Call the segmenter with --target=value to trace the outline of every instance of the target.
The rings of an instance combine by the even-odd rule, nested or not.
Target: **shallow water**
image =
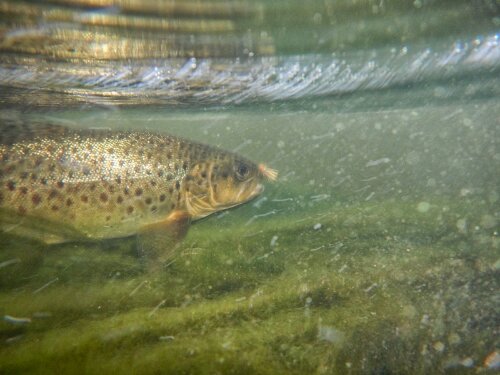
[[[164,271],[150,274],[140,265],[133,238],[45,246],[2,232],[0,246],[0,366],[3,373],[283,373],[368,374],[495,373],[498,369],[498,331],[500,252],[500,120],[498,66],[498,44],[491,44],[487,56],[469,70],[445,64],[442,71],[428,64],[429,74],[406,75],[394,85],[356,86],[359,73],[349,79],[355,88],[317,97],[306,91],[293,102],[266,98],[239,103],[191,104],[116,106],[112,99],[101,106],[83,96],[66,109],[50,98],[49,107],[41,111],[39,101],[25,111],[15,104],[32,96],[22,88],[17,99],[2,101],[2,116],[46,121],[67,126],[164,131],[234,151],[279,170],[279,181],[267,185],[263,195],[250,203],[195,223]],[[273,31],[279,56],[346,49],[350,66],[366,66],[369,51],[405,47],[392,31],[373,18],[378,5],[370,2],[369,13],[351,13],[357,26],[364,19],[381,33],[366,43],[354,35],[349,46],[340,46],[332,35],[327,46],[315,51],[298,40],[291,51],[283,34]],[[422,21],[397,1],[388,18],[404,15],[401,22],[411,46],[424,46],[444,54],[443,40],[474,40],[478,35],[495,39],[494,15],[456,32],[457,21],[433,28],[439,36],[413,31]],[[299,16],[280,19],[291,33],[307,36],[301,30],[326,34],[325,14],[316,2],[304,14],[311,13],[312,21],[290,26]],[[374,64],[395,71],[381,59]],[[376,78],[372,70],[362,70],[369,79]]]

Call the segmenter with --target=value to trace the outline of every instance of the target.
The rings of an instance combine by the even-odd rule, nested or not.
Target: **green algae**
[[[499,243],[493,232],[473,225],[481,221],[481,205],[438,201],[430,202],[427,212],[420,212],[415,204],[385,201],[351,205],[332,210],[328,205],[318,205],[303,215],[298,212],[282,217],[278,214],[250,222],[244,208],[237,213],[207,220],[195,225],[166,268],[156,273],[145,272],[133,250],[134,239],[113,240],[103,244],[67,244],[34,250],[36,262],[23,261],[4,268],[11,276],[2,278],[0,297],[1,314],[33,319],[28,325],[14,325],[5,321],[0,323],[0,370],[7,373],[107,373],[111,372],[144,373],[370,373],[427,373],[432,370],[451,371],[450,358],[472,357],[476,364],[473,368],[458,368],[462,371],[476,371],[482,360],[496,345],[490,331],[495,329],[496,304],[491,294],[498,286],[497,252]],[[12,238],[2,253],[2,261],[14,257],[22,246],[35,248],[35,244]],[[475,231],[462,233],[455,223],[466,215]]]

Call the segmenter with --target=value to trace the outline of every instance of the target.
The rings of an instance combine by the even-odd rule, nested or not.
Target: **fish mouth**
[[[265,189],[263,184],[257,184],[257,185],[254,189],[250,195],[250,199],[249,200],[254,198],[262,193]]]
[[[262,184],[257,184],[253,190],[249,193],[245,199],[241,198],[242,194],[246,191],[243,188],[238,194],[236,198],[236,201],[230,204],[224,205],[219,205],[215,204],[214,206],[218,206],[216,210],[216,211],[221,210],[229,209],[230,208],[244,204],[254,199],[261,194],[264,190],[264,185]]]
[[[247,190],[246,187],[243,187],[238,194],[236,198],[237,203],[235,204],[237,205],[248,202],[248,201],[252,200],[261,194],[264,190],[264,185],[262,184],[257,184],[253,190],[249,192],[246,198],[247,199],[242,199],[242,196],[245,192]]]
[[[264,184],[257,184],[250,193],[249,192],[247,196],[244,200],[242,196],[245,192],[245,189],[241,189],[236,198],[236,202],[231,203],[227,204],[221,204],[217,202],[213,198],[209,204],[201,198],[188,193],[187,197],[186,202],[188,210],[194,220],[200,219],[205,217],[215,212],[228,209],[248,202],[254,199],[261,194],[264,190]]]

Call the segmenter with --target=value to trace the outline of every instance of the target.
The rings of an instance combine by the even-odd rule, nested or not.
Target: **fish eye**
[[[245,164],[240,162],[235,166],[235,170],[237,178],[240,180],[244,180],[248,175],[250,171],[249,167]]]

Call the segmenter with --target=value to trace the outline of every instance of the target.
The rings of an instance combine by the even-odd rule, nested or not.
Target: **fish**
[[[149,131],[126,131],[99,129],[73,129],[59,125],[34,123],[28,124],[3,121],[0,126],[0,231],[39,240],[47,244],[86,240],[100,240],[138,235],[142,254],[157,259],[163,248],[170,248],[185,236],[191,223],[217,212],[243,204],[263,193],[265,180],[275,181],[278,173],[264,164],[257,164],[235,153],[175,136]]]

